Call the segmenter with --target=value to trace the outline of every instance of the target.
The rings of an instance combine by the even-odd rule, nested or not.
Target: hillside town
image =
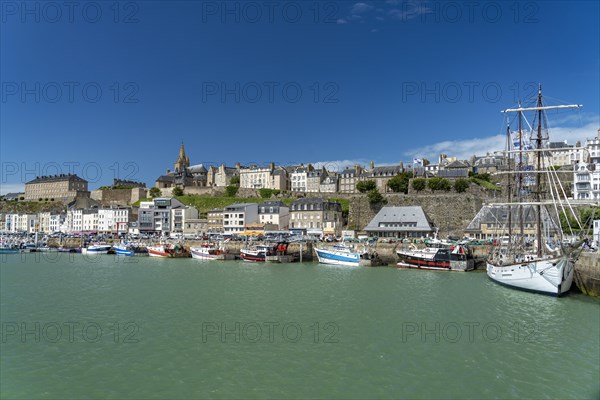
[[[28,212],[5,212],[0,215],[0,231],[56,234],[83,234],[87,233],[151,235],[165,237],[196,238],[212,234],[228,236],[249,232],[284,231],[296,228],[316,237],[340,237],[348,227],[348,213],[343,210],[338,199],[364,195],[360,184],[368,182],[373,186],[369,189],[384,195],[399,192],[392,180],[403,175],[411,180],[439,178],[454,182],[484,175],[491,176],[498,192],[503,190],[503,173],[509,170],[509,162],[503,153],[488,154],[463,160],[443,154],[434,162],[415,158],[412,163],[378,166],[371,162],[369,166],[355,165],[336,170],[306,164],[283,166],[273,164],[241,166],[191,164],[182,142],[172,169],[157,178],[150,189],[142,182],[115,179],[112,186],[89,190],[87,180],[73,174],[39,176],[25,183],[25,193],[9,193],[1,198],[5,205],[22,202],[32,202],[57,205],[52,211]],[[550,142],[553,168],[561,173],[561,181],[570,192],[572,199],[600,203],[600,129],[596,137],[574,145],[563,142]],[[375,237],[412,238],[432,236],[441,223],[432,219],[420,206],[390,207],[381,202],[373,217],[351,227]],[[227,188],[233,188],[233,195],[246,192],[247,197],[256,197],[256,201],[232,203],[220,208],[201,210],[184,202],[181,196],[226,196]],[[466,236],[481,239],[497,237],[501,233],[493,227],[494,214],[484,205],[467,226],[459,227]],[[522,163],[526,166],[534,163],[531,158]],[[533,236],[533,225],[528,222],[527,226]]]

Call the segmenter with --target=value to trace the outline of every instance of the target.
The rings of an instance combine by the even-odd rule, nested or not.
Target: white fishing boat
[[[225,257],[225,253],[216,246],[211,244],[207,244],[199,247],[194,247],[190,248],[192,258],[200,260],[223,260]]]
[[[509,123],[507,131],[507,152],[508,164],[513,170],[508,172],[507,203],[494,203],[489,206],[503,208],[505,239],[497,241],[487,259],[487,274],[494,282],[517,289],[559,296],[569,291],[572,285],[575,262],[579,254],[583,239],[570,246],[564,246],[559,215],[563,213],[574,219],[581,228],[577,215],[567,200],[566,192],[552,164],[549,155],[551,151],[545,144],[549,140],[545,110],[579,108],[579,105],[544,106],[541,85],[534,105],[504,110],[505,113],[516,113],[518,129],[513,135]],[[530,128],[529,145],[525,135],[524,122]],[[525,113],[533,112],[533,122],[529,125]],[[532,213],[532,223],[525,223],[525,213]],[[527,158],[534,158],[529,163]]]
[[[325,264],[349,266],[359,266],[361,258],[365,257],[368,253],[366,250],[360,251],[355,250],[352,246],[344,245],[338,245],[328,248],[323,247],[315,249],[319,262]]]
[[[111,250],[112,246],[108,244],[92,244],[94,245],[90,245],[86,248],[83,248],[82,251],[83,254],[106,254]]]

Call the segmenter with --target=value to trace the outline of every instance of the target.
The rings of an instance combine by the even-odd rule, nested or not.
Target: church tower
[[[180,148],[180,150],[179,155],[177,159],[174,164],[174,168],[175,172],[179,172],[184,171],[188,168],[190,164],[189,159],[186,155],[185,153],[183,141]]]

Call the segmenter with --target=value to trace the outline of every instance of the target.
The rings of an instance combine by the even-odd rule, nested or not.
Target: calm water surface
[[[3,255],[0,270],[2,336],[0,370],[0,397],[31,399],[105,398],[125,399],[158,398],[362,398],[600,398],[600,302],[577,293],[560,299],[510,290],[491,283],[483,273],[451,273],[375,268],[347,268],[308,264],[254,264],[242,262],[199,262],[191,259],[171,260],[148,258],[118,259],[113,256],[51,255]]]

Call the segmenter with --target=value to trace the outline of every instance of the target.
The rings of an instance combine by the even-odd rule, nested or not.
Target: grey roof
[[[162,175],[155,181],[160,182],[174,182],[175,180],[175,176],[173,175]]]
[[[366,175],[370,177],[385,176],[394,176],[403,172],[401,167],[398,165],[395,165],[391,166],[385,166],[375,167],[370,171],[366,171]]]
[[[419,231],[428,232],[433,230],[430,220],[420,206],[407,206],[405,207],[383,207],[364,229],[366,231]],[[380,223],[416,223],[416,227],[381,227]]]
[[[462,168],[468,168],[469,166],[469,164],[465,161],[456,160],[444,166],[445,169]]]
[[[261,206],[271,206],[288,207],[282,201],[278,200],[267,200],[269,201],[264,201],[264,202],[259,205]]]
[[[235,203],[237,204],[232,204],[224,208],[224,211],[239,209],[244,209],[249,206],[259,206],[255,203]]]
[[[17,199],[21,196],[24,196],[25,193],[21,192],[16,192],[18,193],[8,193],[3,196],[4,199],[8,200],[12,200]]]
[[[188,170],[192,173],[206,173],[207,171],[207,170],[203,164],[197,164],[199,165],[195,165],[188,167]]]
[[[508,218],[508,206],[483,206],[464,231],[480,231],[481,227],[481,224],[507,224]],[[535,224],[536,222],[535,207],[531,205],[522,205],[523,215],[523,222],[527,224]],[[511,225],[516,226],[520,225],[517,208],[513,208],[513,214],[511,220]],[[542,207],[542,220],[549,220],[549,215],[547,209]],[[553,221],[554,229],[557,227],[556,222]]]
[[[87,183],[87,181],[81,178],[74,174],[58,174],[60,175],[43,176],[39,176],[32,180],[25,184],[39,183],[54,182],[67,181],[65,180],[72,181],[78,181]]]

